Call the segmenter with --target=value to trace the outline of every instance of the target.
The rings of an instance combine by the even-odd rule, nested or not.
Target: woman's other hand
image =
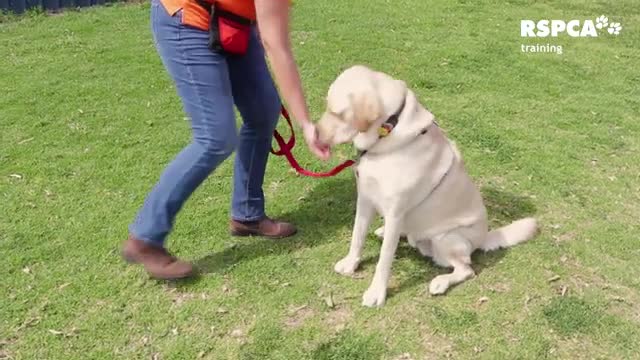
[[[330,156],[330,147],[319,141],[315,125],[307,119],[310,118],[298,70],[291,47],[289,27],[289,19],[290,5],[289,0],[255,0],[258,27],[265,50],[275,76],[275,80],[281,92],[282,97],[293,119],[302,127],[307,145],[314,155],[323,160],[327,160]]]

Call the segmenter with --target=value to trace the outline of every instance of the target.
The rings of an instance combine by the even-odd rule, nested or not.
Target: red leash
[[[295,145],[295,135],[292,123],[289,115],[285,107],[282,105],[281,112],[282,116],[286,119],[291,131],[291,137],[287,143],[277,130],[274,130],[274,136],[279,147],[279,151],[275,151],[272,146],[271,153],[277,156],[285,156],[292,168],[296,170],[299,174],[312,177],[320,178],[327,177],[331,177],[336,175],[346,168],[352,166],[355,162],[352,160],[348,160],[339,165],[327,172],[313,172],[302,168],[294,157],[292,151]]]

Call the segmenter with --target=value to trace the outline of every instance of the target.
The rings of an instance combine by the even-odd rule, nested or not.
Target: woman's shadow
[[[334,240],[339,229],[351,226],[355,211],[356,187],[352,176],[344,176],[322,180],[303,198],[299,200],[297,205],[291,211],[278,215],[278,217],[295,223],[300,231],[294,237],[276,240],[271,240],[254,237],[239,239],[238,243],[219,252],[208,255],[196,261],[195,264],[201,274],[214,273],[223,273],[227,271],[237,263],[265,256],[287,253],[297,249],[314,247],[327,242]]]

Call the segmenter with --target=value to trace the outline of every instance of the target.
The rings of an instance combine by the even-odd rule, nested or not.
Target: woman
[[[236,149],[230,229],[234,236],[258,235],[273,238],[281,238],[293,235],[297,231],[293,224],[270,219],[265,213],[262,185],[273,132],[278,120],[281,101],[265,61],[265,52],[269,60],[279,88],[291,114],[303,131],[304,137],[312,153],[325,161],[330,155],[329,149],[317,139],[316,130],[310,119],[296,63],[293,56],[289,36],[289,0],[218,0],[220,7],[249,19],[254,18],[257,26],[251,25],[248,45],[243,55],[231,55],[209,48],[209,12],[196,0],[152,0],[151,11],[152,30],[156,47],[166,69],[174,81],[185,111],[191,120],[192,140],[165,169],[129,228],[130,234],[123,247],[123,257],[130,262],[142,264],[152,277],[163,279],[175,279],[189,276],[194,272],[191,264],[177,259],[164,249],[164,242],[172,228],[175,217],[192,192]],[[244,120],[238,135],[235,127],[234,104]]]

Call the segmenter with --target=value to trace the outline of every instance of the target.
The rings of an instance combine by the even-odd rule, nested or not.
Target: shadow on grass
[[[195,263],[201,273],[221,273],[226,271],[237,263],[259,257],[285,253],[298,249],[315,247],[332,239],[338,229],[350,224],[353,220],[355,209],[356,190],[354,181],[351,177],[341,178],[324,179],[291,211],[277,216],[297,224],[299,231],[297,235],[287,239],[272,240],[252,237],[242,240],[240,244],[206,256]]]
[[[536,208],[529,197],[523,196],[500,190],[494,187],[485,186],[481,190],[484,201],[487,208],[489,220],[489,229],[493,230],[519,219],[532,216],[536,213]],[[472,256],[473,267],[477,275],[480,274],[485,268],[490,267],[506,255],[511,249],[501,249],[489,252],[477,251]]]
[[[297,208],[280,216],[299,225],[301,230],[299,234],[291,238],[274,241],[257,238],[250,238],[238,245],[210,255],[196,261],[196,265],[201,273],[223,273],[240,262],[264,256],[286,253],[296,249],[314,247],[332,239],[338,229],[352,225],[355,209],[356,190],[354,181],[350,178],[336,178],[323,181],[313,189],[306,199],[299,203]],[[483,187],[481,191],[486,204],[492,229],[505,225],[515,220],[534,214],[536,210],[530,199],[500,190],[493,187]],[[430,281],[436,275],[451,272],[434,264],[425,267],[425,271],[412,274],[395,289],[390,289],[390,295]],[[503,249],[486,253],[478,251],[472,256],[473,266],[476,274],[480,274],[486,267],[493,267],[510,249]],[[399,247],[396,256],[398,258],[409,258],[413,261],[426,264],[431,261],[423,257],[403,241]],[[377,261],[377,257],[370,257],[363,260],[361,268],[371,266]]]

